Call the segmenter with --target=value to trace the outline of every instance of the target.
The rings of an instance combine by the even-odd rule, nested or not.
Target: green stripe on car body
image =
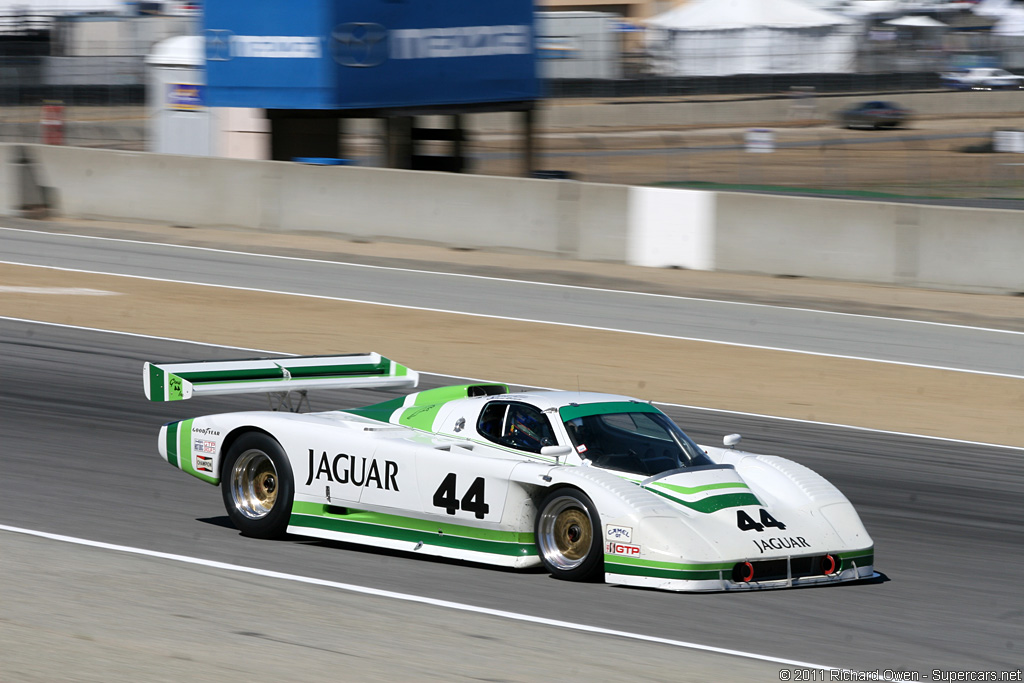
[[[616,555],[606,555],[606,562],[665,570],[690,571],[718,571],[731,570],[735,563],[718,562],[712,563],[683,563],[653,560]]]
[[[193,463],[192,427],[195,419],[188,419],[166,425],[165,442],[168,463],[191,475],[208,483],[215,484],[219,483],[219,478],[207,473],[196,470]]]
[[[384,422],[390,422],[426,431],[432,431],[433,421],[443,405],[455,400],[466,398],[471,387],[480,387],[479,383],[433,388],[373,405],[341,411]],[[507,385],[495,384],[491,386],[501,387],[507,392]],[[396,411],[401,411],[396,419],[392,419]]]
[[[690,495],[712,490],[731,488],[740,488],[747,489],[751,488],[745,483],[741,482],[732,482],[716,483],[693,487],[688,487],[656,481],[648,485],[651,486],[659,486],[674,492]]]
[[[212,475],[195,469],[193,457],[192,427],[194,420],[190,419],[180,422],[180,468],[187,473],[195,477],[208,483],[215,484],[219,483],[219,478]]]
[[[166,425],[165,438],[166,455],[168,463],[175,467],[179,467],[178,449],[178,429],[181,422],[173,422]]]
[[[289,524],[296,526],[411,542],[422,542],[429,545],[475,551],[507,556],[531,556],[537,554],[533,534],[493,530],[364,511],[355,511],[345,514],[330,513],[326,505],[296,501],[293,505]]]
[[[687,501],[662,491],[644,487],[649,491],[686,507],[702,513],[712,513],[722,509],[749,506],[758,506],[762,504],[755,495],[748,493],[740,493],[711,496],[695,501]]]
[[[193,419],[188,419],[178,423],[178,453],[179,461],[178,466],[184,471],[191,473],[195,473],[191,463],[192,457],[192,452],[190,440],[192,429]]]
[[[854,551],[843,552],[838,554],[844,569],[854,564],[858,566],[874,565],[874,558],[873,547],[865,549]]]
[[[289,374],[295,378],[305,378],[323,375],[348,375],[355,376],[388,374],[389,368],[387,363],[354,365],[324,365],[290,366],[286,363],[275,363],[275,367],[183,371],[176,374],[193,383],[213,383],[281,379]]]
[[[440,387],[419,392],[414,395],[412,405],[417,406],[432,404],[442,404],[450,401],[468,397],[467,385],[457,385],[455,386]]]
[[[622,563],[621,559],[628,559],[621,556],[605,554],[605,573],[614,574],[683,580],[722,580],[726,569],[715,569],[718,565],[708,565],[703,569],[668,568],[648,566],[640,566]],[[699,566],[701,565],[677,565],[681,567]],[[731,571],[732,565],[728,565],[728,571]]]
[[[399,424],[424,431],[432,431],[434,420],[444,403],[417,406],[413,405],[403,410],[399,416],[398,420]]]
[[[558,409],[559,415],[564,422],[576,418],[608,414],[631,413],[662,413],[657,408],[647,403],[628,401],[615,401],[563,406]]]
[[[340,411],[375,420],[382,422],[388,423],[393,413],[404,406],[404,397],[401,397],[380,403],[364,407],[348,409]]]

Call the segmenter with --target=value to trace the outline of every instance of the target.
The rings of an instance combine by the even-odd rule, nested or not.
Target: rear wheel
[[[590,498],[580,491],[572,488],[561,488],[552,491],[544,498],[540,505],[535,527],[536,544],[543,563],[553,577],[564,580],[579,581],[591,580],[598,575],[603,564],[601,541],[599,534],[600,524],[598,513]]]
[[[294,493],[293,479],[290,465],[283,449],[276,440],[262,433],[252,432],[243,435],[237,439],[228,451],[223,464],[221,484],[222,495],[228,516],[243,535],[259,538],[276,538],[284,535],[288,524]]]

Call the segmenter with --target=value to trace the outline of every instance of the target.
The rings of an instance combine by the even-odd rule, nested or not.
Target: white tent
[[[1009,8],[1001,16],[998,22],[993,26],[992,31],[994,34],[1008,36],[1020,36],[1024,35],[1024,9],[1020,8]]]
[[[664,75],[732,75],[736,74],[848,72],[852,70],[859,24],[853,20],[791,0],[695,0],[689,3],[648,20],[648,47],[656,58],[658,69]]]
[[[859,18],[869,18],[876,15],[896,12],[900,10],[899,3],[895,0],[854,0],[840,10],[844,16]]]
[[[926,16],[917,15],[915,16],[905,16],[883,22],[884,24],[904,27],[919,28],[949,29],[949,26],[933,18]]]
[[[1014,10],[1011,0],[981,0],[971,10],[974,15],[992,17],[1000,17]]]

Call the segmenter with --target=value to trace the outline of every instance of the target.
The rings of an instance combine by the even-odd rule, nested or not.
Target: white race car
[[[787,458],[735,451],[738,434],[724,438],[727,448],[699,446],[652,404],[624,396],[570,391],[510,391],[507,385],[478,383],[430,389],[367,407],[311,413],[279,410],[217,414],[170,423],[161,428],[158,451],[170,464],[221,489],[228,516],[244,535],[265,538],[295,534],[517,568],[542,565],[556,578],[581,581],[602,577],[609,583],[681,591],[726,591],[837,583],[873,577],[873,543],[849,500],[827,480]],[[278,407],[302,407],[308,388],[414,388],[418,374],[377,354],[145,365],[143,386],[152,401],[183,400],[195,395],[267,392]]]

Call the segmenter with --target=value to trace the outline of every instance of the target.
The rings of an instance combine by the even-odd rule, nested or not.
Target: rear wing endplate
[[[275,393],[315,389],[410,388],[418,385],[418,373],[375,353],[329,356],[313,356],[224,361],[185,362],[161,364],[145,363],[143,377],[145,394],[150,401],[170,401],[185,400],[195,395],[219,395],[249,393]]]

